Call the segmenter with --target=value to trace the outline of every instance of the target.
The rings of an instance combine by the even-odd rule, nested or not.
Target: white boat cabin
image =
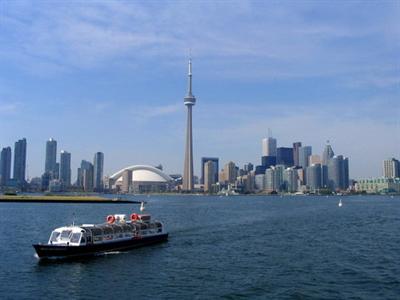
[[[74,226],[74,225],[57,228],[52,232],[48,242],[49,245],[80,246],[103,243],[113,242],[135,238],[142,238],[148,236],[163,234],[165,232],[162,223],[157,221],[153,222],[150,222],[151,218],[150,215],[143,215],[131,214],[131,221],[125,221],[125,215],[111,215],[107,217],[107,223],[97,225],[91,224],[85,224],[78,226]]]

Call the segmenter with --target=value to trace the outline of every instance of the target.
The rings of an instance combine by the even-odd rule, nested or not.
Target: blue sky
[[[134,164],[163,164],[166,173],[182,173],[184,149],[185,110],[183,99],[186,92],[187,59],[190,48],[193,59],[193,88],[197,100],[193,116],[195,173],[199,174],[200,157],[205,156],[220,156],[220,166],[231,160],[240,165],[247,162],[260,163],[261,141],[270,127],[280,146],[289,146],[296,140],[312,146],[315,154],[321,153],[326,140],[330,140],[336,154],[342,154],[350,158],[350,175],[354,178],[382,175],[382,159],[400,156],[400,5],[398,1],[268,1],[162,1],[64,1],[3,1],[0,6],[0,147],[11,145],[19,138],[26,137],[28,141],[28,168],[30,177],[41,175],[44,168],[45,141],[52,136],[58,141],[58,151],[63,149],[72,153],[73,178],[81,159],[92,160],[95,151],[105,152],[105,174],[111,174],[123,167]]]

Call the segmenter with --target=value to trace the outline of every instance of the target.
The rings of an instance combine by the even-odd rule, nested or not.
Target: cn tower
[[[191,192],[194,186],[193,177],[193,152],[192,129],[192,107],[195,105],[196,99],[192,93],[192,64],[191,59],[189,59],[188,68],[189,66],[188,73],[188,92],[184,99],[184,104],[187,108],[187,118],[186,137],[185,158],[184,165],[183,184],[183,188],[182,186],[183,191]]]

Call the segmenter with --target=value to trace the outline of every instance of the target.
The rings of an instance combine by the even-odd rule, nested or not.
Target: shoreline
[[[136,201],[121,199],[112,199],[103,197],[93,196],[73,196],[53,195],[49,196],[43,195],[0,195],[0,202],[15,203],[20,203],[18,202],[25,203],[96,203],[119,204],[136,204],[141,202]]]

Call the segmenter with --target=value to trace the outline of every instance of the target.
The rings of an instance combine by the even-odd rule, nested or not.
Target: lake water
[[[54,204],[0,203],[0,299],[7,299],[96,299],[100,298],[119,299],[203,299],[400,299],[400,197],[366,196],[342,197],[343,207],[338,207],[339,197],[280,196],[212,197],[188,196],[156,196],[146,197],[136,196],[136,200],[148,200],[147,211],[166,224],[171,237],[167,243],[141,248],[126,252],[109,254],[73,261],[42,262],[35,257],[32,243],[46,242],[51,231],[56,227],[72,223],[102,223],[108,214],[123,213],[129,214],[139,206],[108,204]]]

